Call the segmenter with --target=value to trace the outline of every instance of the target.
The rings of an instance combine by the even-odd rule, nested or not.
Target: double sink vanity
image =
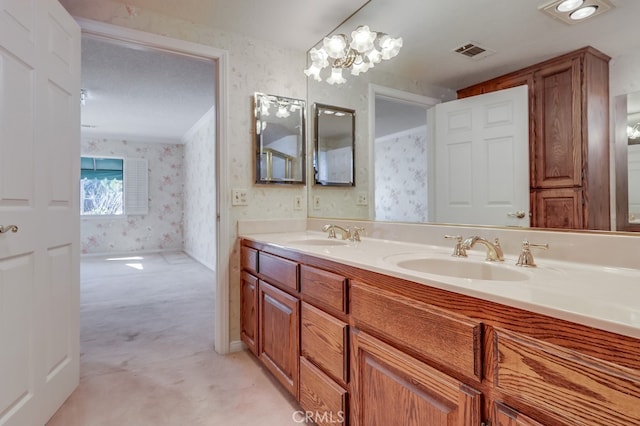
[[[395,425],[640,425],[640,289],[640,270],[615,264],[607,265],[576,262],[564,255],[577,247],[549,241],[549,250],[534,252],[536,267],[517,266],[522,247],[509,234],[499,249],[504,260],[486,261],[492,254],[493,229],[453,229],[461,238],[445,239],[452,229],[430,227],[428,243],[390,240],[375,228],[362,230],[360,241],[340,232],[332,239],[317,222],[309,230],[257,233],[250,227],[241,231],[241,335],[244,342],[317,424]],[[597,243],[598,235],[586,236],[584,250]],[[461,244],[467,256],[453,256]],[[481,234],[481,244],[469,238]]]

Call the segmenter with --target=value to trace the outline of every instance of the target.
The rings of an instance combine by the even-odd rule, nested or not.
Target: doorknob
[[[526,217],[526,213],[525,211],[519,210],[519,211],[507,213],[507,216],[516,218],[521,219]]]
[[[0,225],[0,234],[11,232],[15,233],[18,232],[19,227],[15,225],[3,226]]]

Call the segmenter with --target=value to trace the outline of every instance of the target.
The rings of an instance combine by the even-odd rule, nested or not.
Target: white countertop
[[[363,237],[362,242],[355,244],[336,240],[325,242],[327,233],[307,231],[272,233],[248,234],[241,236],[257,242],[272,244],[352,266],[428,285],[434,287],[543,314],[631,337],[640,338],[640,269],[617,268],[543,259],[536,262],[538,266],[534,268],[524,268],[515,266],[517,258],[505,255],[505,262],[485,262],[485,247],[478,244],[472,249],[467,251],[468,258],[455,258],[451,256],[452,247],[410,243]],[[395,261],[425,257],[441,259],[445,262],[461,262],[461,269],[470,264],[488,263],[502,273],[518,276],[518,281],[462,278],[415,271],[399,267]]]

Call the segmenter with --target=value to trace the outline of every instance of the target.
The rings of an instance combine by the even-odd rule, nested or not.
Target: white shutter
[[[125,215],[146,215],[148,212],[148,168],[146,159],[127,158],[124,162]]]

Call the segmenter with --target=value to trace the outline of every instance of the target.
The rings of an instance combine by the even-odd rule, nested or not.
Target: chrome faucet
[[[351,227],[344,228],[338,225],[326,224],[322,229],[322,231],[330,233],[329,234],[328,238],[336,238],[336,230],[341,231],[342,240],[349,240],[353,242],[361,242],[361,234],[366,230],[362,227],[353,226],[353,230]]]
[[[476,243],[480,243],[486,247],[486,261],[503,261],[504,257],[502,249],[499,242],[498,238],[495,239],[495,243],[491,243],[491,242],[481,237],[477,236],[473,236],[464,240],[461,245],[461,248],[466,251],[468,249],[472,248]]]

